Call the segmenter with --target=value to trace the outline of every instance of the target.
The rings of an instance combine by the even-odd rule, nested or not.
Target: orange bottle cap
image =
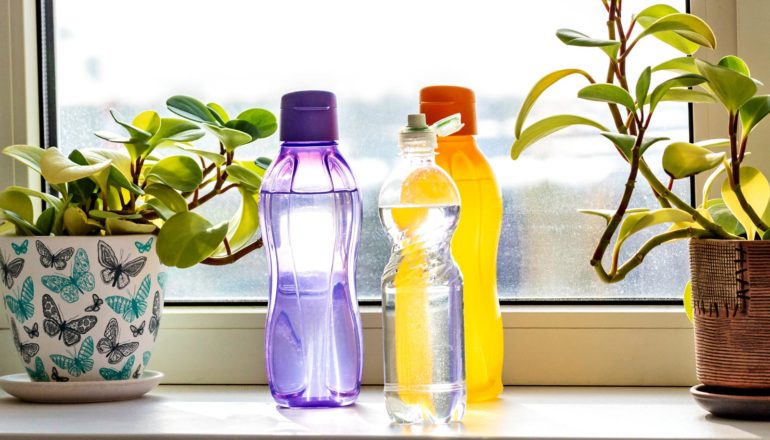
[[[431,86],[423,88],[420,92],[420,112],[426,115],[427,123],[430,125],[441,119],[456,113],[460,113],[464,124],[463,128],[453,135],[477,135],[476,124],[475,101],[475,96],[472,90],[467,88],[455,86]]]

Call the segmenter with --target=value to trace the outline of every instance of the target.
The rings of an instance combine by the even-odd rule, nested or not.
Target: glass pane
[[[554,37],[555,29],[567,27],[598,34],[606,27],[600,0],[560,0],[537,2],[390,0],[373,8],[372,3],[310,0],[267,2],[225,0],[215,3],[191,3],[183,0],[133,1],[68,0],[56,2],[57,97],[59,108],[59,144],[64,149],[102,145],[90,132],[113,127],[107,111],[112,106],[128,116],[147,108],[165,111],[164,100],[174,94],[189,94],[236,111],[257,105],[277,113],[281,94],[300,89],[328,89],[338,94],[342,150],[357,176],[364,198],[365,212],[357,278],[360,299],[379,299],[379,278],[390,250],[377,218],[376,195],[396,156],[396,134],[407,114],[417,111],[419,88],[432,84],[456,84],[473,88],[477,94],[479,142],[496,171],[504,193],[505,215],[498,265],[500,296],[512,299],[678,298],[687,278],[685,243],[653,251],[642,268],[617,285],[599,283],[588,263],[602,226],[601,220],[576,213],[578,208],[615,208],[628,169],[609,143],[594,132],[577,129],[566,131],[539,144],[514,163],[509,157],[516,113],[531,85],[544,74],[564,67],[581,67],[602,79],[605,56],[599,49],[566,47]],[[255,300],[267,298],[264,252],[256,252],[233,266],[175,271],[169,300]],[[574,94],[583,83],[574,77],[551,89],[530,115],[531,121],[554,113],[585,112],[610,125],[605,105],[577,100]],[[685,104],[662,104],[651,134],[687,140],[688,114]],[[636,47],[628,77],[635,79],[643,67],[677,55],[676,51],[650,37]],[[277,136],[243,149],[251,157],[277,155]],[[207,207],[207,213],[223,220],[237,207],[236,196]],[[641,187],[634,206],[655,206],[650,189]],[[646,153],[650,163],[659,172],[662,143]],[[628,2],[626,17],[657,1]],[[668,2],[684,11],[685,0]],[[641,243],[636,239],[626,246],[630,251]],[[686,183],[675,190],[688,195]]]

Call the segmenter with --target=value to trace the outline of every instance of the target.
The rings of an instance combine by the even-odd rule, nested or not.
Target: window
[[[112,126],[107,109],[114,107],[127,116],[148,108],[163,110],[166,97],[184,93],[237,110],[257,105],[277,113],[281,94],[289,91],[314,88],[332,90],[338,95],[342,152],[349,160],[364,195],[365,216],[360,247],[358,278],[359,299],[379,299],[379,277],[390,250],[375,211],[378,189],[396,158],[396,135],[407,114],[417,111],[419,88],[432,84],[455,84],[473,88],[477,95],[480,144],[496,171],[504,194],[505,216],[498,260],[498,279],[501,298],[510,300],[669,299],[678,298],[687,276],[685,243],[653,251],[645,265],[618,285],[602,285],[587,264],[602,222],[576,213],[577,208],[608,208],[615,204],[628,169],[609,144],[592,132],[572,130],[543,142],[515,163],[508,158],[516,112],[533,82],[556,68],[579,67],[592,71],[605,62],[601,51],[563,46],[554,36],[555,28],[568,27],[585,31],[602,28],[601,4],[595,0],[556,0],[548,2],[424,1],[393,0],[383,3],[328,1],[261,2],[229,0],[214,3],[138,0],[126,1],[70,0],[55,2],[56,89],[58,110],[58,145],[64,149],[98,146],[103,142],[89,133]],[[211,268],[200,266],[173,277],[167,298],[180,301],[266,300],[266,269],[263,252],[254,253],[232,266]],[[573,99],[577,82],[567,81],[551,90],[530,116],[534,118],[565,111],[596,111],[598,119],[605,116],[600,105]],[[687,140],[689,127],[686,104],[662,104],[653,135]],[[632,79],[647,65],[678,54],[657,40],[645,39],[629,72]],[[277,136],[243,148],[250,156],[276,156],[279,142]],[[235,206],[235,197],[220,206],[209,206],[208,214],[224,220]],[[652,193],[641,191],[633,204],[653,206]],[[651,165],[660,164],[661,146],[646,153]],[[644,0],[626,6],[637,11],[655,2]],[[680,11],[686,8],[684,0],[668,1]],[[684,185],[676,189],[685,195],[690,189]],[[641,242],[628,242],[629,251]]]

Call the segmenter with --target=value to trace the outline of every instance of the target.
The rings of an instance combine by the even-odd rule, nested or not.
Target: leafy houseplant
[[[239,161],[234,158],[237,148],[273,134],[277,127],[275,116],[265,109],[249,109],[231,119],[222,107],[214,103],[206,105],[192,97],[174,96],[167,100],[168,109],[186,119],[163,118],[153,111],[142,112],[128,124],[114,109],[110,112],[113,118],[127,133],[122,135],[102,131],[94,134],[102,139],[124,145],[124,150],[94,149],[75,150],[68,157],[56,148],[42,149],[33,146],[17,145],[4,148],[3,153],[21,162],[40,174],[59,195],[55,196],[26,188],[12,186],[0,192],[0,231],[20,236],[67,236],[156,234],[159,258],[164,265],[185,268],[200,263],[217,265],[231,263],[262,245],[260,240],[251,241],[258,230],[257,198],[262,176],[270,161],[261,157],[255,162]],[[242,197],[240,209],[230,221],[215,225],[193,210],[231,189],[239,191]],[[194,147],[193,143],[204,136],[206,130],[219,139],[219,152],[213,152]],[[34,220],[31,197],[39,198],[50,205]],[[166,151],[165,155],[154,155],[159,148]]]
[[[231,263],[263,245],[260,239],[254,239],[258,231],[258,194],[263,173],[271,161],[262,157],[255,162],[235,160],[237,148],[273,134],[277,127],[275,115],[264,109],[249,109],[231,119],[222,107],[214,103],[206,105],[191,97],[175,96],[167,100],[168,109],[185,119],[160,117],[154,110],[140,113],[129,124],[116,111],[110,111],[114,121],[126,131],[125,135],[97,131],[96,136],[125,147],[117,149],[104,148],[76,150],[66,156],[58,149],[19,145],[7,147],[2,152],[42,175],[57,195],[12,185],[0,192],[0,297],[9,317],[16,347],[32,381],[124,380],[141,377],[149,362],[160,325],[166,276],[162,265],[184,268],[200,263],[218,265]],[[240,193],[241,205],[230,220],[214,225],[195,210],[220,195],[235,190]],[[218,151],[209,151],[194,145],[208,131],[219,140]],[[35,217],[32,198],[42,199],[48,207]]]
[[[716,40],[711,28],[701,19],[663,4],[651,6],[628,19],[624,18],[621,0],[601,0],[607,16],[607,38],[594,38],[574,30],[560,29],[556,35],[566,45],[601,49],[607,56],[606,76],[600,81],[584,70],[575,68],[554,71],[537,82],[524,101],[517,118],[511,156],[516,160],[531,144],[564,128],[579,125],[595,128],[628,164],[628,176],[622,196],[613,210],[587,209],[580,212],[602,217],[607,223],[589,263],[606,283],[620,281],[656,247],[680,239],[691,238],[692,286],[685,289],[685,305],[692,318],[694,303],[699,378],[706,383],[740,387],[770,387],[769,362],[760,367],[748,364],[740,350],[753,349],[759,340],[736,342],[729,332],[748,331],[765,338],[770,336],[770,328],[752,316],[748,301],[761,301],[757,288],[770,279],[770,269],[762,270],[759,262],[770,250],[770,185],[760,171],[744,164],[750,134],[770,111],[770,95],[757,95],[758,81],[751,78],[748,66],[739,57],[727,56],[714,65],[693,56],[701,48],[715,48]],[[659,104],[665,101],[721,104],[727,111],[727,139],[715,139],[692,143],[681,141],[669,142],[663,153],[662,166],[669,179],[667,183],[657,179],[645,157],[645,152],[655,144],[670,139],[647,136]],[[604,103],[614,124],[609,128],[589,118],[569,114],[550,116],[525,126],[529,112],[543,92],[555,83],[568,76],[584,77],[588,84],[577,92],[578,98]],[[653,36],[685,55],[646,67],[636,79],[627,77],[626,67],[636,47]],[[693,207],[671,191],[674,181],[706,172],[711,172],[704,185],[701,203]],[[669,225],[668,229],[650,238],[626,261],[620,262],[621,248],[630,236],[657,225]],[[651,189],[659,205],[654,209],[629,207],[640,175]],[[719,340],[709,340],[709,334],[719,319],[732,319],[728,327],[719,327]],[[734,354],[727,362],[717,361],[719,348],[723,359]],[[725,178],[716,196],[715,186],[720,178]],[[765,361],[770,359],[770,351],[761,351]],[[612,251],[606,268],[605,255],[611,247]],[[665,79],[654,81],[662,73],[669,73]]]

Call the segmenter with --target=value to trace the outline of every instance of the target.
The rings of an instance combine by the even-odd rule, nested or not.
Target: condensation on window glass
[[[338,94],[341,150],[352,166],[364,198],[364,217],[357,271],[358,299],[379,299],[380,276],[390,250],[377,216],[376,201],[379,187],[396,160],[396,135],[407,114],[417,112],[420,87],[437,84],[463,85],[477,91],[478,143],[492,164],[502,187],[505,207],[497,268],[500,297],[510,299],[662,299],[679,297],[688,276],[685,242],[652,251],[642,267],[620,283],[609,285],[599,282],[588,263],[603,227],[602,220],[577,213],[580,208],[615,208],[629,169],[610,144],[594,131],[570,129],[539,143],[514,162],[509,157],[517,111],[532,84],[549,71],[577,66],[602,79],[606,73],[605,55],[599,49],[568,47],[556,40],[555,29],[565,27],[600,36],[606,23],[601,0],[553,0],[549,2],[396,0],[381,3],[307,0],[268,2],[225,0],[219,2],[66,0],[55,3],[57,91],[59,143],[63,149],[109,146],[90,133],[114,128],[107,110],[114,107],[127,116],[149,108],[167,115],[165,98],[184,93],[208,102],[213,100],[236,112],[249,107],[264,107],[278,114],[281,94],[294,90],[325,89]],[[268,290],[265,254],[259,250],[231,266],[174,270],[167,296],[174,300],[211,301],[265,300]],[[605,105],[576,99],[581,78],[568,78],[547,92],[531,113],[529,122],[557,113],[579,112],[611,125]],[[685,104],[663,103],[649,134],[687,141],[688,113]],[[651,37],[638,44],[627,71],[634,80],[644,67],[678,55],[674,50]],[[237,207],[237,194],[204,206],[203,214],[224,221]],[[277,156],[279,141],[277,135],[240,150],[244,157]],[[653,194],[642,182],[632,206],[655,206]],[[663,142],[651,148],[645,156],[659,176]],[[625,3],[626,17],[656,2],[643,0]],[[649,235],[630,239],[622,256],[629,256]],[[686,181],[674,189],[689,195]],[[683,11],[684,0],[668,2]]]

